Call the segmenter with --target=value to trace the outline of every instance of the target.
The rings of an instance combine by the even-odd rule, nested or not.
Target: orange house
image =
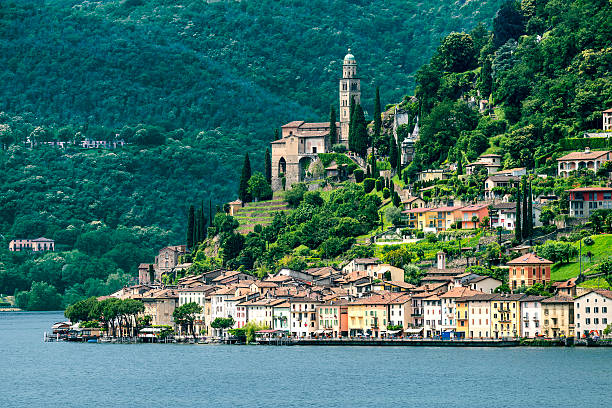
[[[530,254],[523,255],[508,262],[509,270],[509,284],[511,289],[514,290],[522,286],[529,287],[537,283],[545,285],[550,282],[550,269],[553,262],[544,258],[540,257],[533,253],[528,253]]]
[[[484,204],[478,204],[461,208],[458,212],[460,214],[460,218],[456,220],[461,222],[461,229],[474,229],[479,228],[480,223],[484,217],[488,217],[489,213],[488,209],[488,205]],[[475,216],[478,220],[476,222]]]

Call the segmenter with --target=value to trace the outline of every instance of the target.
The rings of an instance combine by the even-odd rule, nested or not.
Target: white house
[[[206,302],[206,293],[212,291],[212,286],[208,285],[200,285],[198,286],[178,289],[178,306],[193,302],[201,306],[202,312],[196,315],[194,323],[196,334],[201,332],[206,326],[205,316]]]
[[[381,262],[376,258],[355,258],[343,267],[342,271],[346,274],[356,271],[370,271]]]
[[[440,329],[442,324],[442,313],[441,300],[438,295],[433,295],[422,300],[424,314],[423,317],[424,337],[432,337],[440,333]]]
[[[574,318],[576,336],[580,338],[595,335],[603,337],[603,331],[608,324],[612,323],[612,291],[608,290],[595,290],[574,299]]]
[[[317,320],[316,305],[322,304],[324,302],[311,298],[293,298],[288,300],[290,307],[290,332],[293,337],[300,337],[302,338],[311,337],[318,327]]]
[[[544,296],[528,295],[520,299],[521,315],[521,337],[533,338],[541,334],[542,317],[541,301],[547,298]]]
[[[469,324],[468,323],[469,329],[468,337],[473,338],[492,338],[490,314],[490,307],[491,299],[496,295],[492,294],[480,294],[478,295],[470,296],[467,300],[468,304]]]
[[[497,279],[493,278],[489,276],[479,276],[467,280],[467,286],[472,290],[481,292],[489,294],[492,294],[497,287],[501,286],[503,282]]]
[[[290,321],[291,317],[290,308],[290,304],[286,300],[273,306],[273,330],[279,330],[290,331]]]

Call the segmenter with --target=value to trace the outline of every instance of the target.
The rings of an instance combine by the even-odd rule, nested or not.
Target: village
[[[260,342],[275,339],[311,340],[432,339],[444,341],[503,341],[523,339],[599,340],[610,336],[612,292],[604,281],[610,271],[601,271],[598,264],[583,268],[583,239],[590,263],[592,255],[586,246],[594,244],[588,232],[598,211],[612,209],[612,189],[609,185],[610,151],[585,149],[560,155],[556,160],[556,175],[536,174],[523,167],[504,168],[500,154],[486,153],[463,166],[462,160],[413,174],[413,183],[403,168],[412,161],[419,138],[419,119],[397,104],[381,114],[386,129],[393,139],[389,157],[377,154],[375,147],[359,144],[353,112],[360,110],[361,87],[356,60],[350,50],[343,60],[343,70],[339,85],[339,122],[333,110],[329,122],[311,123],[296,120],[284,125],[278,139],[271,142],[271,158],[267,177],[274,195],[272,208],[279,208],[283,195],[301,184],[306,191],[331,191],[347,184],[363,185],[364,191],[380,197],[381,226],[353,245],[375,249],[376,256],[347,258],[301,268],[282,267],[259,276],[247,270],[216,267],[203,271],[193,265],[195,244],[169,246],[160,250],[154,262],[139,265],[138,283],[96,300],[100,303],[115,299],[142,302],[142,307],[119,318],[105,317],[105,324],[81,327],[61,322],[53,331],[57,337],[77,328],[95,340],[129,338],[141,341],[177,340],[243,342],[245,331],[251,331]],[[267,205],[265,200],[250,204],[241,191],[241,198],[223,206],[224,216],[240,225],[238,231],[246,235],[271,223],[272,213],[262,218],[261,214],[244,212],[251,205]],[[579,270],[568,279],[551,279],[551,269],[563,264],[559,259],[549,260],[538,254],[537,249],[549,239],[566,240],[567,259],[578,257]],[[418,258],[419,277],[408,282],[405,265],[383,262],[385,246],[401,247],[421,242],[432,243]],[[597,184],[560,190],[549,188],[534,195],[535,185],[576,176],[600,177]],[[452,179],[473,181],[477,175],[480,179],[475,198],[460,197],[448,183]],[[607,141],[612,123],[612,108],[602,113],[603,132],[584,136],[584,143]],[[488,100],[470,100],[480,115],[493,115]],[[435,243],[456,239],[459,248],[435,250]],[[26,239],[11,243],[11,251],[32,246]],[[335,160],[321,165],[323,155],[330,153]],[[391,217],[388,208],[398,208],[399,216]],[[551,210],[551,206],[566,212],[562,217]],[[394,161],[389,167],[378,169],[386,160]],[[52,244],[39,250],[53,250]]]

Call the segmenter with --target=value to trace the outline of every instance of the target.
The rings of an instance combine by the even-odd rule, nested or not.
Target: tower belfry
[[[361,94],[360,89],[360,80],[357,74],[357,64],[355,58],[351,53],[351,49],[349,47],[348,52],[343,61],[343,72],[342,77],[339,81],[339,88],[340,110],[339,108],[340,136],[339,141],[348,147],[348,141],[350,117],[350,106],[351,100],[353,97],[356,104],[360,103],[360,98]]]

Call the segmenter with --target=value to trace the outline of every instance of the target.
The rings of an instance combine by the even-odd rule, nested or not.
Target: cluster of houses
[[[217,318],[232,319],[232,328],[241,328],[251,321],[282,336],[297,338],[359,338],[428,337],[482,339],[601,336],[612,314],[612,290],[581,291],[572,280],[555,285],[557,293],[551,297],[494,292],[503,282],[492,277],[465,272],[465,266],[447,267],[445,252],[439,252],[436,266],[429,269],[418,286],[405,282],[403,270],[381,262],[375,258],[353,259],[340,270],[327,266],[298,271],[284,269],[262,280],[242,272],[219,269],[183,277],[174,286],[165,286],[144,276],[138,285],[124,288],[109,296],[142,300],[145,306],[145,315],[151,316],[153,325],[175,325],[172,312],[177,307],[193,301],[202,307],[202,313],[195,317],[195,333],[181,332],[185,328],[175,327],[178,333],[221,338],[228,336],[227,328],[212,327]],[[509,286],[514,290],[540,283],[550,283],[550,261],[528,253],[508,262]],[[168,268],[172,268],[173,247],[166,247],[156,261],[164,266],[168,254]],[[181,268],[189,265],[175,264]]]
[[[110,140],[96,140],[87,138],[79,142],[71,141],[46,141],[40,142],[28,139],[25,143],[30,148],[40,145],[46,145],[57,148],[64,149],[70,146],[75,146],[87,149],[108,149],[110,150],[126,146],[126,142],[122,139],[117,138]]]

